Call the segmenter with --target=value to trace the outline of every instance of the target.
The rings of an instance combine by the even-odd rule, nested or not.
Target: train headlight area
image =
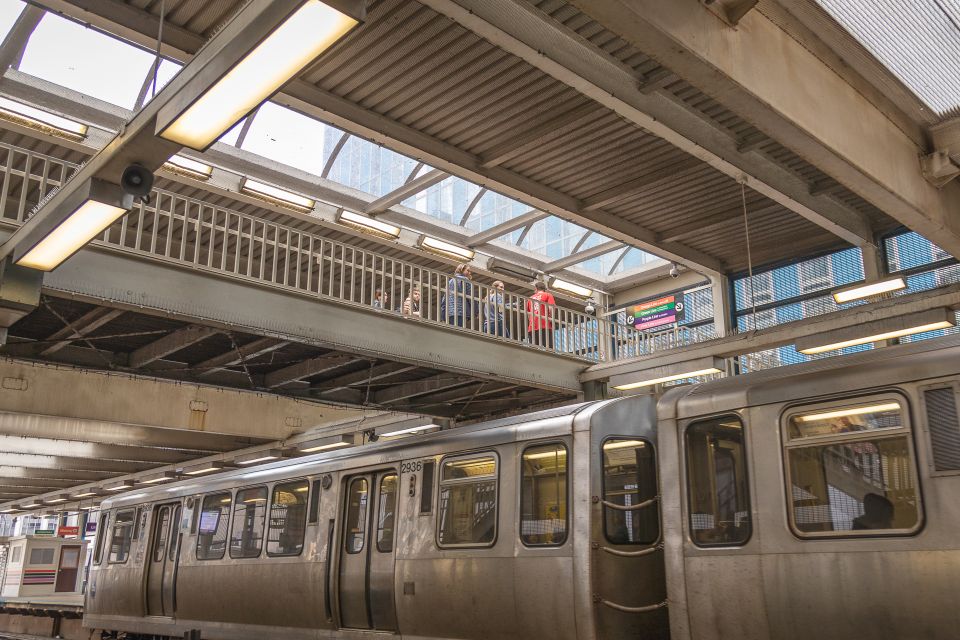
[[[895,638],[914,638],[918,611],[940,611],[924,622],[924,638],[952,639],[960,613],[952,604],[960,565],[953,534],[959,513],[952,498],[960,469],[960,338],[950,337],[671,389],[665,393],[598,401],[425,434],[422,426],[381,425],[385,434],[406,430],[415,434],[239,466],[193,466],[204,473],[102,497],[90,520],[90,570],[76,582],[84,600],[83,626],[108,638],[252,638],[357,637],[362,631],[432,638],[727,638],[753,627],[757,638]],[[34,560],[56,566],[56,556],[20,550],[6,556],[3,598],[42,579],[58,585],[57,573],[31,575]]]

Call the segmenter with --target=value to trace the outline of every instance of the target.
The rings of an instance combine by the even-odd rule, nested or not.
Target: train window
[[[422,474],[420,502],[420,506],[419,510],[420,514],[428,514],[432,512],[434,479],[435,473],[435,461],[430,461],[424,462]]]
[[[659,538],[659,507],[656,503],[658,490],[654,450],[649,441],[633,438],[611,438],[604,441],[602,449],[603,465],[604,529],[607,540],[613,544],[650,545]]]
[[[497,517],[497,462],[493,455],[444,461],[441,468],[438,514],[438,543],[440,547],[457,546],[490,546],[495,542]]]
[[[358,553],[363,550],[367,518],[368,490],[368,481],[364,478],[355,478],[351,481],[348,491],[348,506],[345,524],[346,529],[345,544],[345,550],[350,554]]]
[[[686,452],[690,537],[698,546],[739,545],[746,543],[752,532],[749,491],[748,487],[742,422],[735,416],[724,416],[690,424],[686,432]]]
[[[319,517],[319,507],[322,488],[322,480],[317,479],[312,482],[312,491],[310,501],[308,520],[309,524],[317,524]]]
[[[112,531],[109,555],[108,560],[109,563],[125,563],[129,555],[132,539],[135,515],[135,510],[131,510],[117,511]]]
[[[102,513],[100,516],[98,525],[96,531],[96,544],[94,556],[94,563],[98,565],[102,562],[102,557],[104,545],[107,535],[107,525],[109,517],[109,513]]]
[[[388,474],[381,478],[379,494],[379,503],[377,515],[377,550],[381,552],[391,552],[393,548],[395,515],[396,510],[398,478],[396,474]]]
[[[274,485],[270,513],[267,546],[267,556],[292,556],[299,555],[303,549],[307,512],[309,483],[306,479]]]
[[[810,537],[849,535],[905,534],[917,530],[920,522],[920,501],[909,429],[901,402],[889,396],[859,402],[794,410],[785,417],[785,454],[789,476],[788,490],[791,523],[799,536]]]
[[[567,471],[568,467],[566,446],[558,443],[529,447],[523,452],[521,465],[522,469],[520,518],[520,538],[525,545],[532,546],[562,545],[567,537]]]
[[[229,528],[229,518],[232,501],[232,495],[228,492],[207,495],[203,498],[199,519],[196,556],[198,560],[218,560],[223,558],[225,554]]]
[[[232,522],[232,528],[230,546],[230,558],[251,558],[258,557],[261,552],[267,496],[267,488],[262,486],[244,489],[237,492]]]

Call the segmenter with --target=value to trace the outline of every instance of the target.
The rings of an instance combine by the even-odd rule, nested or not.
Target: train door
[[[395,537],[396,512],[398,493],[398,476],[394,470],[385,470],[347,477],[342,509],[343,521],[340,549],[338,586],[339,596],[340,626],[346,628],[396,631],[396,619],[394,599]]]
[[[55,592],[75,592],[80,563],[81,546],[67,545],[61,547],[58,569],[55,586]]]
[[[180,541],[179,524],[181,507],[179,503],[156,506],[154,513],[150,552],[147,559],[147,576],[146,580],[147,602],[147,615],[156,616],[174,616],[174,590],[177,564],[179,559]]]

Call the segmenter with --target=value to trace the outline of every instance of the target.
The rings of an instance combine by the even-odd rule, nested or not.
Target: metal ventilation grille
[[[936,471],[960,470],[960,421],[958,417],[955,392],[952,387],[924,391],[926,410],[933,451],[934,466]]]

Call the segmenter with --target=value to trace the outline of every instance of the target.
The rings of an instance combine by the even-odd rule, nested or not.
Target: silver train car
[[[84,626],[131,638],[176,637],[197,629],[203,639],[359,638],[378,633],[421,639],[527,638],[725,640],[953,639],[960,633],[960,411],[960,338],[943,338],[671,389],[661,397],[639,396],[584,404],[427,435],[301,458],[154,488],[104,501],[85,607]]]

